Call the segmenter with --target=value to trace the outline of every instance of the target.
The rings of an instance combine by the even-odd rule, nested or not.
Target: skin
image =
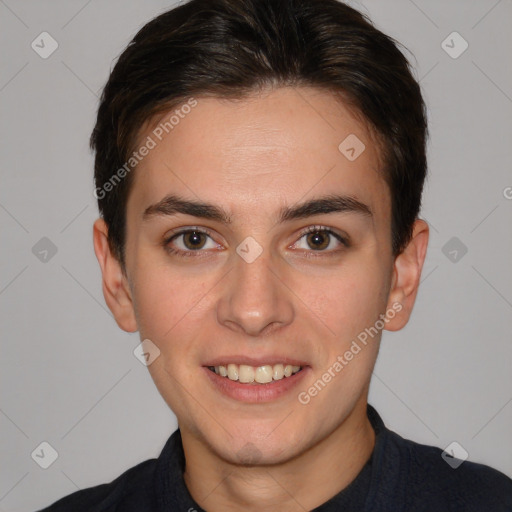
[[[127,208],[126,266],[124,270],[108,248],[106,223],[99,218],[94,225],[94,247],[103,275],[103,294],[119,326],[129,332],[139,330],[141,339],[149,339],[160,349],[160,355],[148,368],[159,391],[178,418],[186,457],[185,481],[193,498],[207,511],[251,510],[302,511],[321,505],[353,481],[370,456],[376,439],[366,415],[368,389],[380,342],[381,331],[307,404],[299,403],[298,392],[307,391],[350,346],[353,340],[397,303],[402,307],[384,326],[390,332],[406,326],[415,301],[428,242],[428,225],[418,218],[408,247],[395,259],[391,247],[391,199],[383,177],[378,146],[359,118],[332,94],[311,88],[279,88],[235,101],[197,97],[198,104],[137,166]],[[211,383],[204,365],[215,358],[231,355],[254,357],[294,357],[307,363],[307,372],[293,390],[268,403],[248,403],[225,396]],[[278,223],[278,209],[334,193],[350,196],[371,208],[372,216],[353,212],[330,213]],[[231,214],[232,224],[180,214],[143,216],[144,211],[170,193],[223,207]],[[203,235],[204,246],[187,258],[169,254],[163,246],[175,228],[209,228],[212,237]],[[350,237],[348,248],[329,235],[321,252],[302,230],[317,225]],[[355,134],[367,147],[355,161],[349,161],[337,147],[350,134]],[[238,255],[235,248],[250,235],[264,249],[251,264]],[[179,236],[168,244],[174,248],[191,251],[190,236]],[[151,130],[140,133],[143,141]]]

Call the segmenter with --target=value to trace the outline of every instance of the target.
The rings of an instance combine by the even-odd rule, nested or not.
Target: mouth
[[[209,381],[215,390],[229,399],[252,404],[259,403],[268,403],[280,400],[293,400],[294,393],[311,372],[312,368],[305,363],[297,360],[282,360],[278,359],[265,361],[265,359],[251,360],[252,359],[231,357],[227,360],[218,360],[209,362],[203,369]]]
[[[213,366],[207,366],[208,370],[223,378],[233,381],[245,384],[262,385],[286,379],[302,371],[303,367],[299,366],[281,363],[275,364],[266,364],[258,366],[252,366],[244,364],[238,364],[230,363],[225,365]]]

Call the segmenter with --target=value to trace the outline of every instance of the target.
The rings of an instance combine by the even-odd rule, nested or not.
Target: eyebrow
[[[369,206],[352,197],[343,195],[330,195],[312,199],[297,205],[284,207],[278,213],[278,224],[297,219],[301,219],[321,214],[340,213],[353,213],[370,217],[374,214]],[[229,213],[221,207],[211,204],[189,200],[173,195],[168,195],[157,203],[146,208],[143,214],[143,221],[155,216],[171,216],[179,213],[220,222],[228,225],[232,223],[232,219]]]

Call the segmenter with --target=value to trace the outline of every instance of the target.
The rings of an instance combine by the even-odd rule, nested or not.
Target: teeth
[[[255,378],[255,372],[253,367],[246,365],[240,365],[239,368],[239,373],[238,380],[243,383],[249,383],[254,382]]]
[[[278,364],[273,366],[273,379],[276,380],[281,380],[284,376],[284,367],[282,364]]]
[[[273,379],[273,370],[272,366],[268,365],[264,365],[266,366],[261,366],[256,369],[255,374],[255,381],[262,384],[271,382]]]
[[[234,381],[238,380],[239,375],[238,370],[238,366],[234,364],[229,364],[227,368],[227,375],[230,380],[234,380]]]
[[[257,383],[264,384],[283,379],[284,377],[288,377],[302,370],[300,366],[285,365],[281,364],[271,365],[265,365],[257,367],[246,365],[228,364],[227,366],[222,365],[209,368],[222,377],[226,377],[234,381],[238,381],[242,383]]]

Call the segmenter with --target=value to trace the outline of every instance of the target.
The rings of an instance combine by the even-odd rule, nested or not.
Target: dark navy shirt
[[[512,479],[500,472],[484,465],[466,461],[455,469],[442,458],[440,448],[419,444],[403,438],[385,427],[384,423],[373,407],[368,404],[368,416],[376,435],[375,447],[370,458],[352,483],[328,501],[315,509],[315,512],[412,512],[431,511],[462,512],[512,512]],[[170,436],[158,458],[145,461],[126,471],[112,482],[78,491],[59,500],[41,512],[195,512],[204,512],[191,497],[184,482],[183,474],[185,461],[179,428]],[[334,474],[325,478],[337,478]]]

